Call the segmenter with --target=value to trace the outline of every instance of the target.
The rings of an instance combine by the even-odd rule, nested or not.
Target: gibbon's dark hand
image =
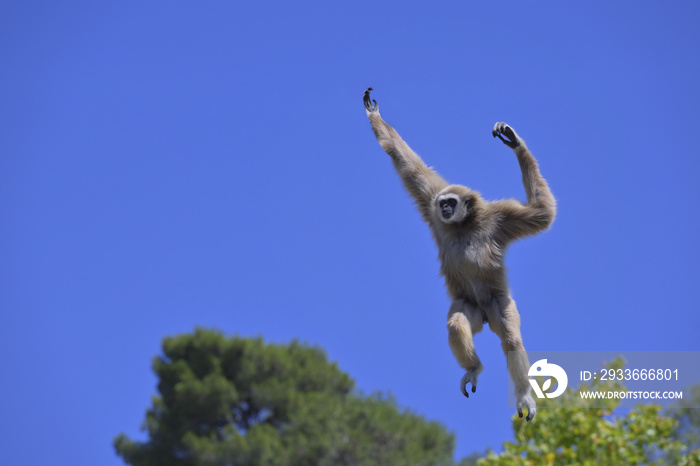
[[[493,138],[498,137],[505,144],[512,149],[519,147],[521,143],[517,135],[512,128],[505,123],[501,122],[497,122],[494,126],[492,132]],[[506,136],[506,140],[503,136]]]
[[[378,105],[376,100],[371,100],[370,97],[370,93],[373,89],[371,86],[364,91],[363,97],[364,105],[366,109],[366,111],[372,113],[372,112],[376,112],[379,110]]]

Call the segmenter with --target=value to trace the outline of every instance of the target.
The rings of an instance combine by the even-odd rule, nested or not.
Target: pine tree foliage
[[[198,329],[193,333],[166,338],[163,342],[163,354],[154,359],[153,367],[158,379],[158,396],[154,397],[143,426],[149,436],[146,442],[136,442],[121,434],[113,441],[117,453],[128,464],[140,466],[298,465],[451,465],[455,437],[441,425],[397,408],[393,399],[382,395],[362,396],[355,393],[353,380],[327,359],[323,350],[294,341],[286,345],[266,344],[262,339],[228,338],[217,331]]]

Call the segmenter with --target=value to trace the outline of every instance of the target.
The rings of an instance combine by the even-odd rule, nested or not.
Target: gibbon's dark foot
[[[460,382],[460,389],[463,395],[468,398],[469,396],[466,385],[470,382],[472,385],[471,393],[475,393],[476,391],[478,380],[478,376],[483,369],[483,367],[478,367],[478,368],[467,370]]]
[[[523,418],[523,408],[527,408],[528,412],[527,416],[525,418],[527,422],[531,421],[536,415],[536,403],[534,399],[528,390],[527,392],[521,394],[516,396],[516,406],[519,418]]]
[[[370,93],[373,89],[371,86],[364,91],[363,98],[365,108],[368,113],[378,112],[379,108],[376,100],[370,99]]]
[[[498,137],[505,144],[510,148],[514,149],[520,146],[520,141],[518,137],[512,129],[505,123],[501,122],[497,122],[494,126],[492,132],[493,138]],[[503,138],[504,135],[507,139]]]

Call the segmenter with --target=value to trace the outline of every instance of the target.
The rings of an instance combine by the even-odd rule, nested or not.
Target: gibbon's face
[[[436,201],[439,218],[444,223],[458,223],[464,220],[467,216],[469,214],[466,200],[455,193],[445,193],[439,195]]]
[[[449,220],[454,214],[458,203],[458,199],[451,197],[445,197],[439,201],[440,214],[444,220]]]

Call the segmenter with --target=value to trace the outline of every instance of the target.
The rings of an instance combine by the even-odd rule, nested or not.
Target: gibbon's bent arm
[[[364,92],[363,99],[366,111],[376,137],[380,145],[391,157],[394,165],[404,185],[414,199],[419,210],[424,220],[429,223],[431,218],[430,213],[432,202],[440,191],[449,184],[442,177],[426,165],[422,160],[402,139],[397,132],[382,119],[379,112],[379,107],[376,100],[370,100],[370,91],[374,90],[370,87]]]
[[[492,202],[492,207],[501,214],[502,220],[500,226],[506,240],[511,240],[538,233],[547,229],[553,222],[556,215],[556,202],[545,179],[541,175],[537,162],[525,143],[510,126],[504,123],[496,123],[492,132],[493,136],[498,137],[514,151],[518,159],[522,174],[522,178],[527,198],[527,203],[523,204],[513,199]]]

